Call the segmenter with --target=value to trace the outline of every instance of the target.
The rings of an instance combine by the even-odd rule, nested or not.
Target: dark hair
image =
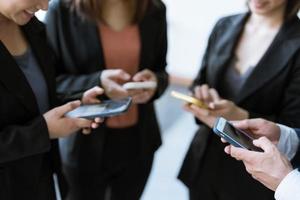
[[[288,0],[287,3],[286,11],[285,14],[285,18],[288,19],[295,17],[298,13],[300,9],[300,0]]]
[[[101,11],[102,1],[100,0],[64,0],[68,5],[71,9],[71,10],[76,12],[79,16],[86,19],[94,20],[103,20]],[[134,16],[131,23],[137,23],[143,19],[148,3],[149,0],[135,0],[136,6],[133,14]]]

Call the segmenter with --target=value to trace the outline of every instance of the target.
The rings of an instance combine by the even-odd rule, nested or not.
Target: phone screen
[[[252,138],[245,133],[237,129],[232,125],[230,123],[226,123],[224,127],[224,133],[225,133],[231,137],[231,138],[239,143],[245,147],[249,150],[262,151],[261,149],[255,146],[254,146],[253,142],[253,138]]]

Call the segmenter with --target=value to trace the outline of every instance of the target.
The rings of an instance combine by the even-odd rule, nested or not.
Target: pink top
[[[140,39],[139,30],[137,25],[133,25],[125,27],[122,31],[116,31],[105,25],[100,22],[99,28],[99,32],[102,44],[103,52],[107,70],[108,69],[122,69],[128,73],[132,76],[138,72],[140,59],[141,44]],[[134,126],[138,121],[138,109],[137,105],[132,105],[129,110],[126,114],[114,117],[108,119],[106,123],[108,127],[113,128],[124,128]]]

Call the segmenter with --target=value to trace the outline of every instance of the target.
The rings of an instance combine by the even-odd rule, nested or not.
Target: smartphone
[[[178,99],[184,100],[185,101],[191,104],[193,104],[201,108],[208,109],[208,106],[203,102],[202,101],[191,96],[185,95],[185,94],[174,91],[173,92],[172,90],[171,95],[174,97]]]
[[[155,89],[157,87],[157,83],[153,81],[146,81],[144,82],[129,82],[124,84],[123,87],[123,88],[127,90],[142,89]]]
[[[69,112],[64,115],[71,118],[78,118],[93,119],[97,117],[101,117],[101,118],[114,116],[119,115],[126,112],[130,106],[133,98],[129,97],[124,99],[118,100],[107,100],[103,101],[99,104],[82,105],[74,110]]]
[[[236,147],[238,147],[253,151],[263,152],[264,151],[260,148],[255,146],[253,143],[254,138],[253,138],[248,134],[243,131],[236,128],[230,123],[225,119],[221,117],[219,117],[216,122],[213,128],[214,133],[223,138],[232,145]]]

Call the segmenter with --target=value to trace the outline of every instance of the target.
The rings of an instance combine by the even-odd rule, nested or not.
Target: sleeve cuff
[[[275,199],[278,200],[291,200],[300,199],[299,184],[300,186],[300,172],[296,169],[295,169],[286,176],[281,182],[277,188],[275,192]]]
[[[278,124],[278,125],[280,129],[280,138],[278,143],[277,146],[280,152],[284,154],[288,157],[289,160],[293,159],[293,158],[297,152],[299,144],[299,139],[294,129],[288,127],[280,124]]]

